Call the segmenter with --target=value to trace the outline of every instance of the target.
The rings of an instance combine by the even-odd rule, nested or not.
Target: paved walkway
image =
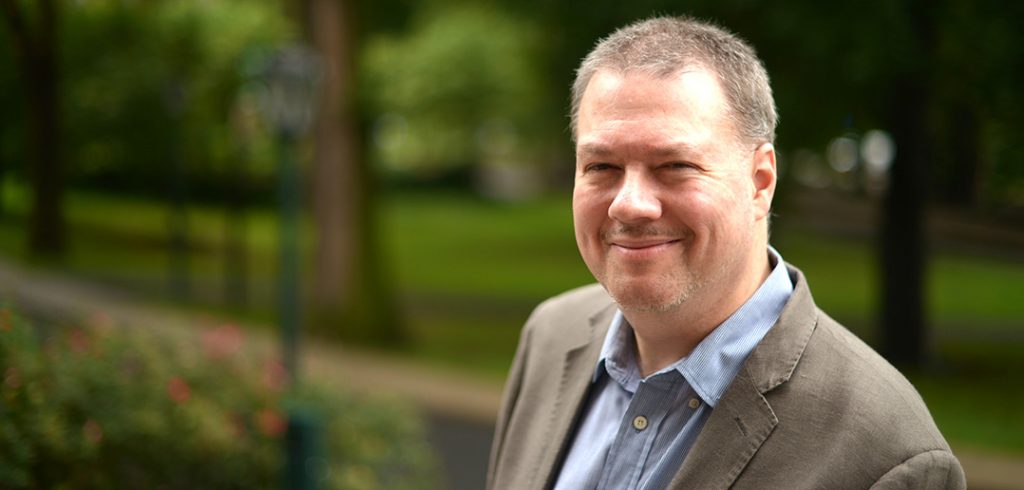
[[[454,371],[421,364],[397,357],[351,348],[304,343],[303,376],[328,385],[336,383],[359,391],[409,400],[427,410],[449,427],[458,420],[462,428],[470,427],[477,433],[493,424],[500,402],[501,386],[497,383]],[[187,313],[168,307],[142,301],[128,293],[101,287],[58,274],[38,271],[0,259],[0,301],[11,301],[18,306],[49,317],[89,319],[102,314],[118,325],[158,329],[169,335],[191,335],[200,330],[231,321],[200,314]],[[982,490],[1024,490],[1024,457],[956,446],[955,451],[966,471],[970,488]],[[274,349],[276,344],[269,328],[249,328],[248,341],[260,349]],[[457,451],[487,451],[485,447],[461,447]],[[482,446],[487,443],[477,436],[469,445]]]

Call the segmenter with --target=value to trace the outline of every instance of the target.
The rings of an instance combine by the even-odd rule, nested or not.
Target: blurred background
[[[0,487],[104,488],[113,482],[193,487],[276,486],[293,473],[280,446],[289,440],[301,455],[307,478],[325,488],[481,488],[493,417],[522,323],[539,300],[592,281],[574,246],[570,205],[574,153],[568,130],[568,91],[578,62],[601,36],[630,21],[658,14],[689,14],[716,21],[750,41],[766,64],[779,108],[780,187],[776,198],[772,244],[806,273],[818,305],[878,349],[914,381],[966,468],[972,488],[1024,488],[1024,354],[1024,93],[1019,88],[1024,70],[1024,2],[991,0],[755,1],[260,0],[0,0],[0,375],[0,459],[18,462],[0,471]],[[147,454],[155,440],[171,450]]]

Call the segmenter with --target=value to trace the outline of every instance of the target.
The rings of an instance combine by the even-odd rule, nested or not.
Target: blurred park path
[[[490,434],[500,402],[502,383],[449,368],[443,368],[403,359],[396,354],[384,354],[346,346],[335,346],[306,342],[301,345],[303,360],[302,377],[320,384],[335,385],[378,396],[394,397],[412,402],[426,413],[429,438],[443,467],[448,489],[482,488],[490,442]],[[133,328],[147,328],[171,336],[194,336],[204,330],[235,321],[206,314],[185,311],[143,300],[128,292],[115,290],[49,271],[35,270],[0,257],[0,302],[11,304],[29,316],[64,322],[89,322],[101,317],[104,323]],[[998,453],[987,449],[955,447],[954,451],[964,466],[970,489],[1001,490],[1024,489],[1024,455]],[[277,331],[267,326],[250,325],[245,328],[248,349],[277,349]]]

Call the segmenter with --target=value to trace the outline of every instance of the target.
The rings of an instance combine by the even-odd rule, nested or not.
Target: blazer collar
[[[565,336],[564,361],[559,372],[552,372],[551,376],[557,376],[560,380],[559,388],[548,426],[550,431],[549,444],[543,450],[536,475],[546,479],[541,488],[549,488],[553,486],[556,466],[561,464],[570,442],[571,431],[585,407],[585,402],[591,382],[593,370],[599,356],[603,340],[616,309],[611,299],[605,296],[589,317],[580,317],[576,325],[566,325]]]
[[[669,488],[727,488],[732,484],[779,422],[763,395],[789,379],[800,359],[817,322],[816,308],[803,275],[797,268],[786,265],[795,288],[778,321],[748,357],[743,367],[721,398]],[[567,319],[560,349],[564,354],[564,361],[557,372],[550,373],[559,378],[559,390],[550,411],[548,444],[541,451],[534,483],[543,483],[532,487],[549,488],[553,486],[556,467],[562,460],[570,442],[571,432],[584,408],[593,373],[607,329],[616,310],[610,298],[603,296],[601,300],[594,303],[589,316]]]
[[[798,269],[788,266],[788,270],[794,286],[794,290],[778,321],[750,355],[714,410],[669,488],[729,488],[777,425],[778,420],[764,394],[788,381],[800,360],[817,322],[817,311],[804,277]]]

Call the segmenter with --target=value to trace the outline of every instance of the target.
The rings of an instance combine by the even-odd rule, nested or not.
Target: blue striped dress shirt
[[[635,358],[635,340],[632,328],[621,313],[617,312],[608,330],[594,375],[592,393],[555,486],[556,490],[604,489],[625,490],[666,488],[678,470],[712,411],[752,350],[776,322],[793,289],[793,285],[782,259],[774,249],[769,247],[772,272],[751,298],[712,332],[685,358],[641,380]]]

